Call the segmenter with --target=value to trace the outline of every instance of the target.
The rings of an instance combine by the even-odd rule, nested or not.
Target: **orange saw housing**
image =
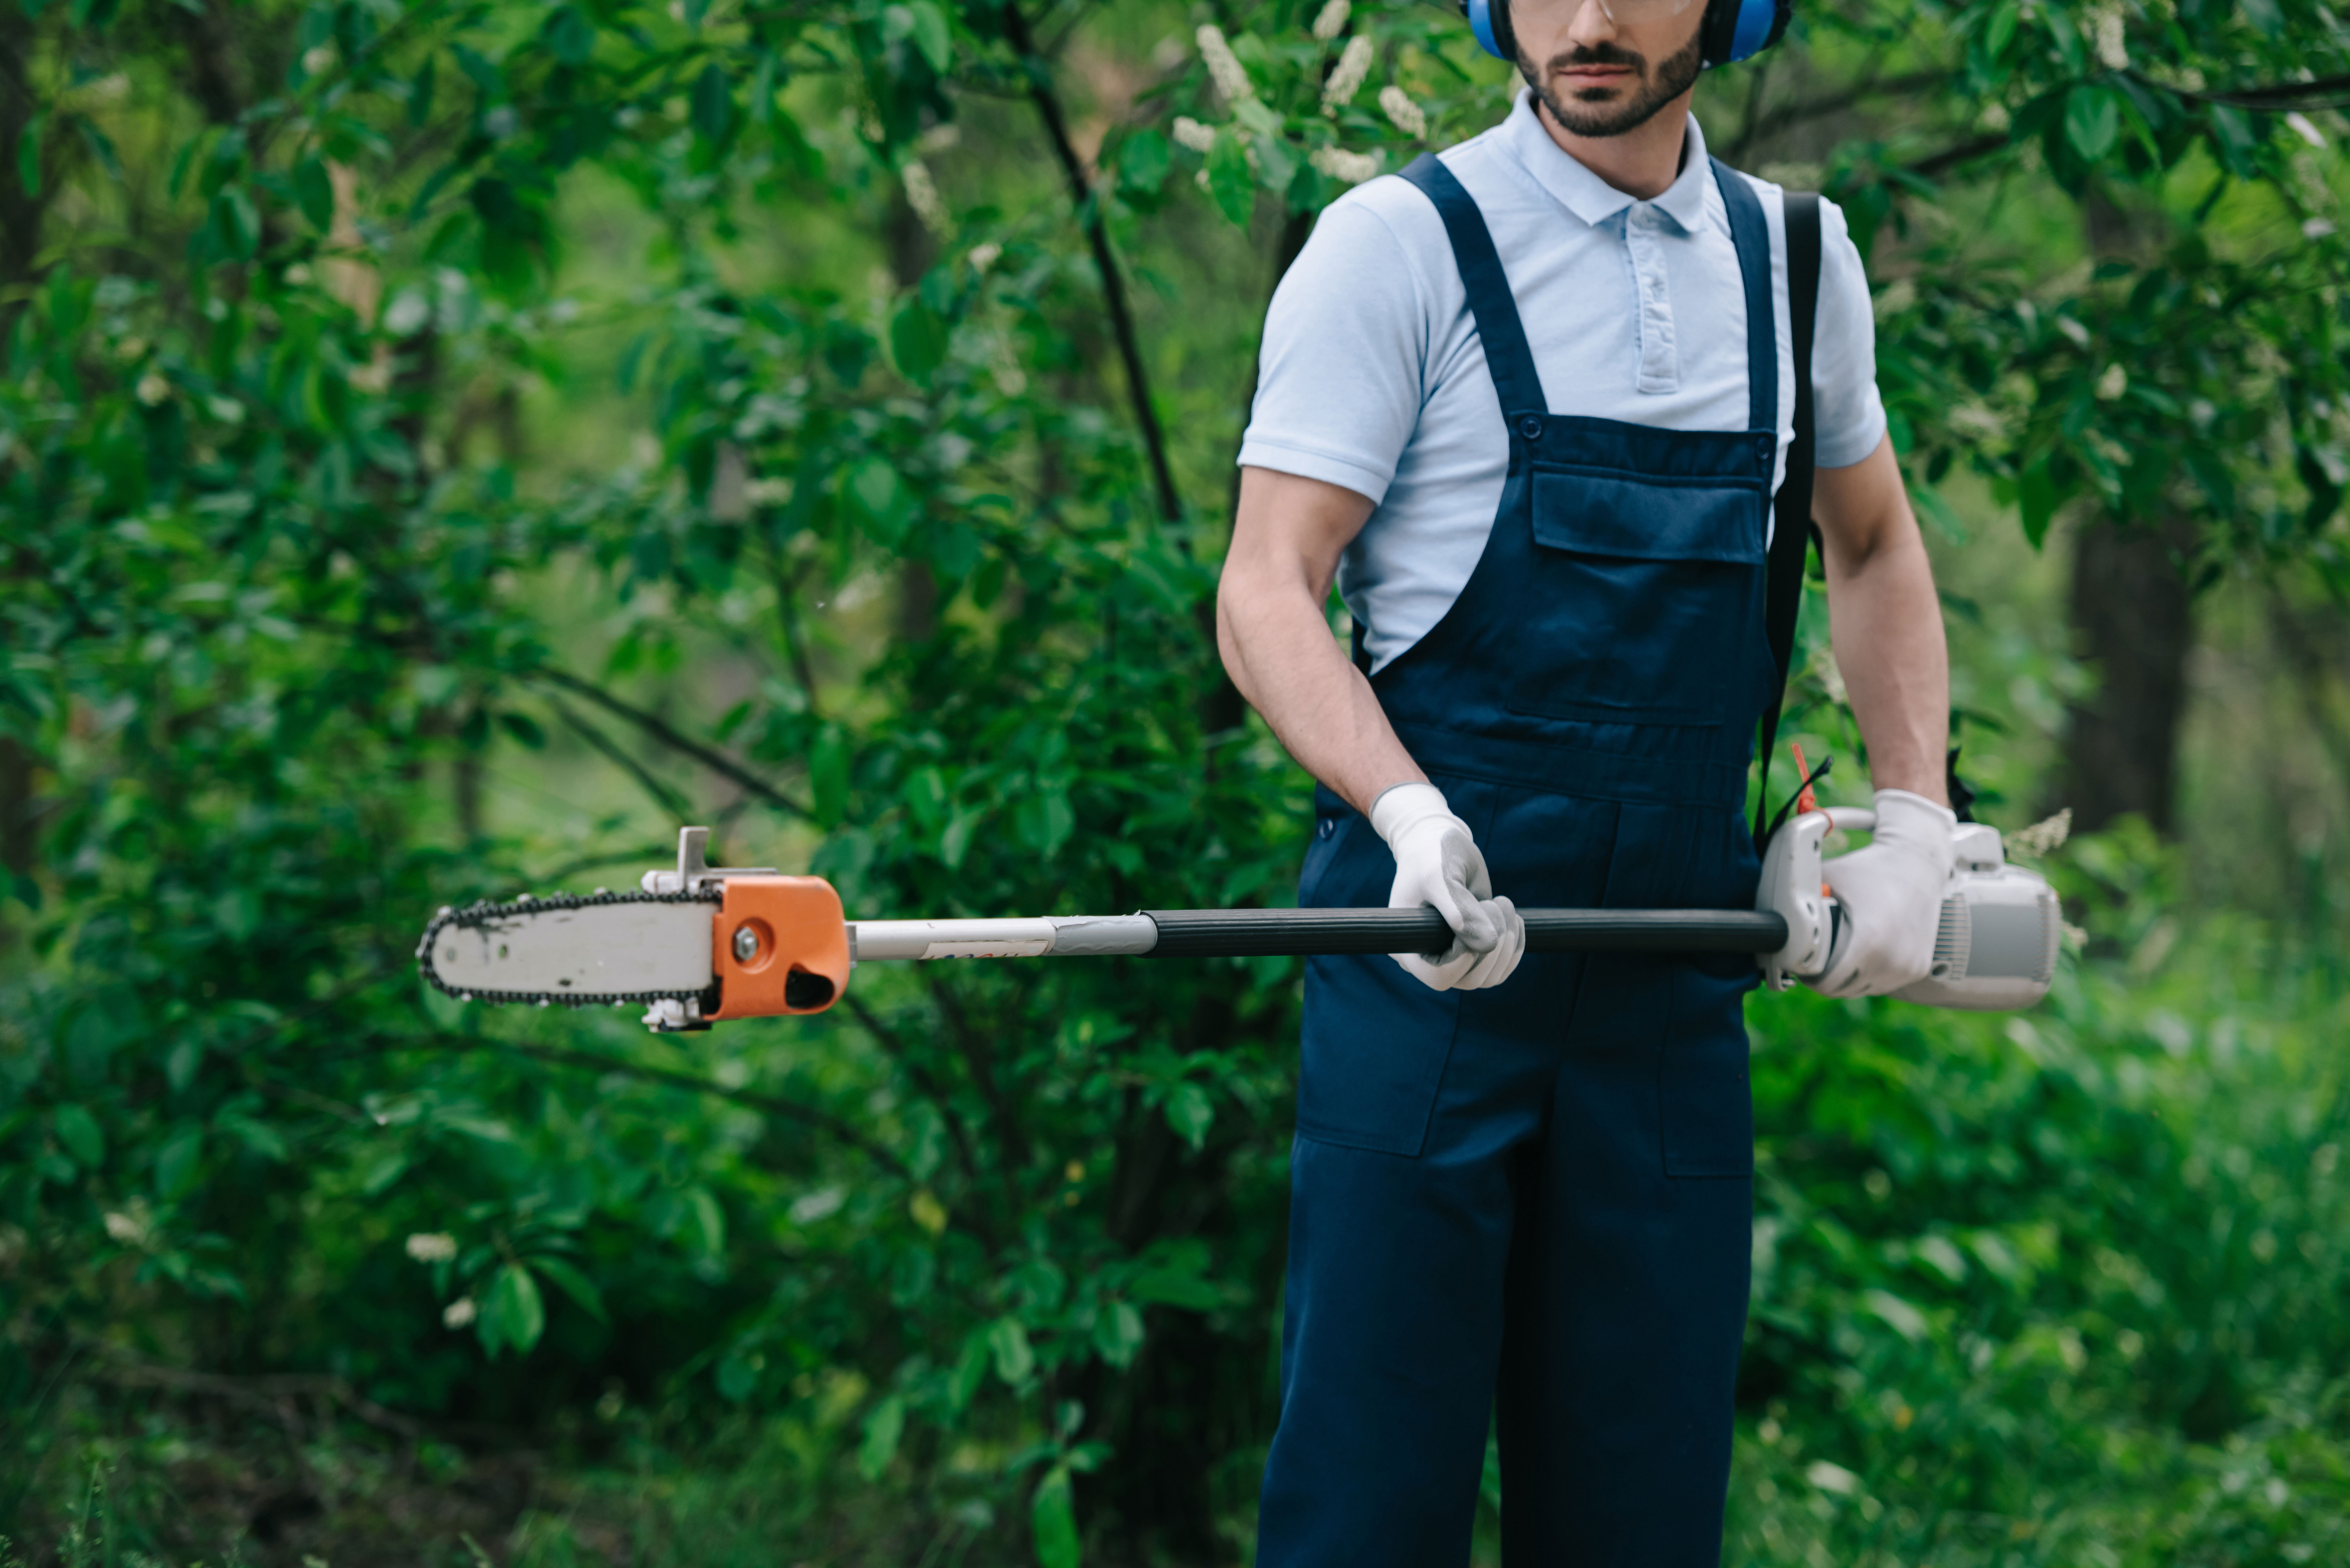
[[[849,981],[850,954],[845,911],[836,889],[822,877],[739,874],[723,879],[722,905],[712,917],[712,971],[720,982],[720,1007],[706,1016],[714,1021],[819,1012],[832,1006]],[[737,956],[738,932],[750,932],[745,957]]]

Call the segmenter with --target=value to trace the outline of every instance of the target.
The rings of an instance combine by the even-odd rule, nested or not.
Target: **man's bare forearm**
[[[1875,786],[1905,790],[1947,805],[1949,668],[1944,628],[1931,566],[1888,442],[1858,465],[1821,472],[1816,495],[1824,539],[1833,648],[1866,748]]]
[[[1224,663],[1235,684],[1300,765],[1362,812],[1392,784],[1425,781],[1424,774],[1397,738],[1371,688],[1333,638],[1323,610],[1338,553],[1358,530],[1370,509],[1368,499],[1326,483],[1252,468],[1243,471],[1241,504],[1218,596],[1218,641]]]

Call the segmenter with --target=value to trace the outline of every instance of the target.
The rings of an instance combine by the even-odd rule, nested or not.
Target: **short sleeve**
[[[1846,468],[1871,455],[1886,432],[1887,420],[1876,380],[1872,302],[1862,263],[1843,213],[1835,203],[1822,200],[1823,260],[1813,366],[1817,467]]]
[[[1382,180],[1359,189],[1326,210],[1272,297],[1260,351],[1258,386],[1238,462],[1332,483],[1378,502],[1383,499],[1418,420],[1423,400],[1429,329],[1422,286],[1407,248],[1372,203],[1394,180]]]

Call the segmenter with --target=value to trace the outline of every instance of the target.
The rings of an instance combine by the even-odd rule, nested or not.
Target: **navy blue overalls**
[[[1534,954],[1498,989],[1436,993],[1384,957],[1316,958],[1307,971],[1279,1417],[1261,1500],[1260,1568],[1428,1568],[1467,1563],[1490,1423],[1499,1426],[1504,1560],[1513,1567],[1710,1568],[1718,1562],[1731,1439],[1731,1397],[1749,1287],[1753,1137],[1742,998],[1758,978],[1752,960]],[[1689,432],[1550,413],[1504,273],[1475,202],[1442,164],[1424,156],[1405,172],[1442,214],[1509,431],[1508,478],[1482,557],[1447,616],[1371,681],[1396,733],[1476,835],[1498,891],[1525,907],[1751,907],[1759,865],[1741,814],[1753,736],[1774,673],[1763,628],[1766,525],[1776,446],[1777,369],[1769,237],[1759,202],[1741,177],[1714,163],[1743,277],[1752,407],[1744,431]],[[1368,823],[1323,789],[1299,902],[1338,908],[1385,903],[1395,862]]]

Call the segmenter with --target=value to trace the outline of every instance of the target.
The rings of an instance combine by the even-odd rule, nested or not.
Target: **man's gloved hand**
[[[1451,812],[1440,791],[1429,783],[1398,784],[1382,792],[1371,805],[1370,824],[1392,850],[1399,868],[1390,892],[1390,908],[1435,907],[1456,933],[1451,946],[1440,955],[1391,954],[1405,971],[1437,991],[1497,986],[1513,971],[1524,951],[1523,922],[1508,898],[1492,898],[1490,875],[1469,826]]]
[[[1856,996],[1890,993],[1926,976],[1930,967],[1941,906],[1953,863],[1954,813],[1919,795],[1901,790],[1878,790],[1874,799],[1877,824],[1869,846],[1824,862],[1824,877],[1842,907],[1842,919],[1826,970],[1810,984],[1825,995]]]

